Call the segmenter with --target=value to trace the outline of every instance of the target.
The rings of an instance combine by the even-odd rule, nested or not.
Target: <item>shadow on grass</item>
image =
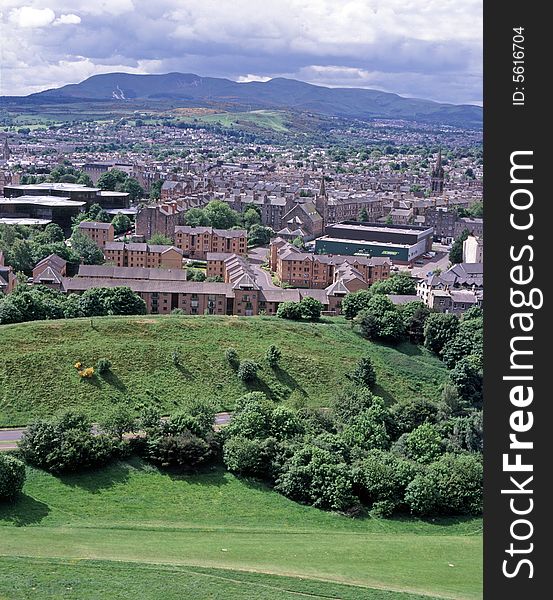
[[[183,365],[181,364],[180,364],[175,365],[175,366],[178,372],[184,377],[190,379],[192,378],[192,372]]]
[[[38,524],[50,513],[50,509],[48,505],[32,497],[25,494],[20,494],[13,503],[9,504],[4,502],[0,502],[0,520],[4,520],[18,527],[30,525]]]
[[[399,352],[408,356],[422,356],[423,352],[420,346],[412,343],[407,342],[403,342],[397,345],[390,345],[389,347],[396,349]]]
[[[103,490],[117,485],[127,483],[131,469],[135,469],[142,470],[144,464],[139,460],[131,462],[116,462],[99,469],[93,469],[79,473],[71,474],[62,474],[58,476],[60,481],[67,486],[81,488],[91,493],[97,493]]]
[[[377,383],[371,390],[374,394],[382,398],[387,406],[395,403],[396,399],[386,390]]]
[[[277,395],[267,384],[267,383],[257,376],[256,379],[246,382],[242,382],[246,387],[248,392],[252,392],[256,391],[261,392],[267,396],[267,398],[274,400],[278,399]]]
[[[191,485],[210,486],[220,487],[229,483],[228,473],[221,465],[209,465],[202,468],[191,470],[186,470],[174,468],[167,468],[159,469],[159,472],[168,476],[173,480],[178,481],[185,481]]]
[[[287,387],[292,391],[297,391],[303,395],[303,396],[307,396],[307,392],[291,374],[277,365],[277,366],[273,368],[273,373],[274,371],[276,377],[281,384]]]
[[[119,391],[125,393],[127,390],[127,388],[120,378],[111,371],[107,371],[101,375],[102,379],[109,385],[115,388]]]

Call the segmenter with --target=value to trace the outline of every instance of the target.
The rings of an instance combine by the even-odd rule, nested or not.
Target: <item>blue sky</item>
[[[80,81],[94,74],[118,71],[141,73],[189,72],[204,76],[226,77],[238,81],[262,80],[274,77],[291,77],[319,85],[375,88],[403,95],[456,103],[482,103],[482,0],[99,0],[2,0],[1,24],[0,95],[21,95]]]

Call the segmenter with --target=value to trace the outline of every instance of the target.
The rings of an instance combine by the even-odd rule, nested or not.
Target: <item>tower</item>
[[[439,149],[438,158],[435,167],[432,172],[431,179],[431,195],[440,195],[443,193],[444,185],[444,170],[442,164],[442,159],[441,148]]]
[[[11,151],[8,144],[8,141],[7,136],[4,140],[4,142],[2,152],[2,159],[8,161],[11,155]]]
[[[328,196],[326,190],[324,174],[323,175],[321,181],[319,192],[316,196],[315,201],[315,206],[317,211],[322,218],[323,222],[323,232],[327,224],[328,216]]]

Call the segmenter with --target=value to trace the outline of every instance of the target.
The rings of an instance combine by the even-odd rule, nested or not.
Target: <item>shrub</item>
[[[277,367],[282,354],[280,350],[277,346],[271,345],[268,349],[266,353],[266,358],[267,362],[271,368]]]
[[[372,295],[368,290],[361,290],[347,294],[344,298],[341,308],[342,312],[346,319],[350,320],[357,316],[358,313],[368,308],[368,304]]]
[[[370,408],[378,397],[374,395],[371,391],[366,388],[348,387],[340,392],[333,403],[333,411],[337,419],[344,423],[351,423],[365,410]]]
[[[178,349],[174,349],[172,353],[172,361],[175,366],[179,366],[181,362],[181,357],[180,353]]]
[[[483,470],[481,457],[473,454],[458,455],[446,454],[428,467],[426,472],[416,476],[406,489],[405,499],[412,512],[420,515],[443,514],[478,514],[482,512],[483,492]]]
[[[424,327],[424,345],[433,352],[439,355],[445,346],[453,340],[459,328],[459,320],[456,316],[451,314],[433,313],[427,317]]]
[[[0,501],[5,500],[13,500],[22,490],[26,476],[24,463],[12,456],[7,454],[0,454]]]
[[[257,373],[260,367],[259,364],[251,360],[245,360],[240,362],[237,374],[240,379],[245,382],[250,382],[254,381],[257,377]]]
[[[233,348],[228,348],[225,352],[225,357],[230,366],[234,369],[237,369],[240,363],[239,358],[238,352]]]
[[[194,469],[206,463],[212,458],[213,454],[212,448],[208,442],[188,431],[176,435],[161,436],[148,440],[147,445],[147,458],[162,467],[175,467],[183,469]]]
[[[346,376],[355,384],[372,388],[376,383],[376,373],[370,357],[366,356],[361,358],[358,362],[356,368]]]
[[[77,471],[106,463],[112,458],[114,451],[114,442],[108,435],[93,435],[91,431],[91,424],[87,417],[79,413],[67,412],[52,420],[39,420],[30,424],[19,444],[19,451],[25,461],[35,466],[54,473],[69,471]]]
[[[135,419],[131,410],[125,406],[121,405],[117,405],[111,409],[111,410],[100,423],[101,429],[117,438],[117,439],[122,440],[124,434],[135,431],[136,426]]]
[[[302,314],[300,303],[287,301],[279,304],[276,314],[277,317],[292,320],[301,320]]]
[[[437,459],[442,453],[442,440],[440,435],[435,427],[428,423],[424,423],[416,428],[405,437],[405,447],[408,457],[421,463],[429,463]]]
[[[110,371],[112,364],[110,360],[105,358],[102,358],[98,360],[96,364],[96,368],[100,374],[104,374]]]
[[[320,319],[321,313],[323,308],[323,304],[319,301],[311,297],[304,297],[299,304],[300,312],[302,318],[308,320],[312,321],[316,321]]]
[[[248,475],[263,478],[268,478],[270,473],[271,465],[274,454],[275,442],[274,438],[258,439],[249,439],[244,437],[236,436],[227,440],[224,445],[223,452],[224,463],[231,472],[243,475]]]

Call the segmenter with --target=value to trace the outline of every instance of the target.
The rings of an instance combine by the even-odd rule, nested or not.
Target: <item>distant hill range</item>
[[[141,75],[122,73],[111,73],[93,76],[78,84],[73,84],[33,94],[17,100],[35,104],[67,103],[83,101],[112,101],[128,102],[137,101],[155,106],[166,104],[185,106],[223,107],[227,110],[286,109],[354,119],[402,119],[479,128],[482,124],[482,108],[474,105],[455,105],[402,97],[396,94],[361,88],[330,88],[284,78],[275,78],[265,82],[238,83],[228,79],[203,77],[194,74],[172,73],[156,75]],[[9,97],[3,97],[2,101],[9,101]]]

